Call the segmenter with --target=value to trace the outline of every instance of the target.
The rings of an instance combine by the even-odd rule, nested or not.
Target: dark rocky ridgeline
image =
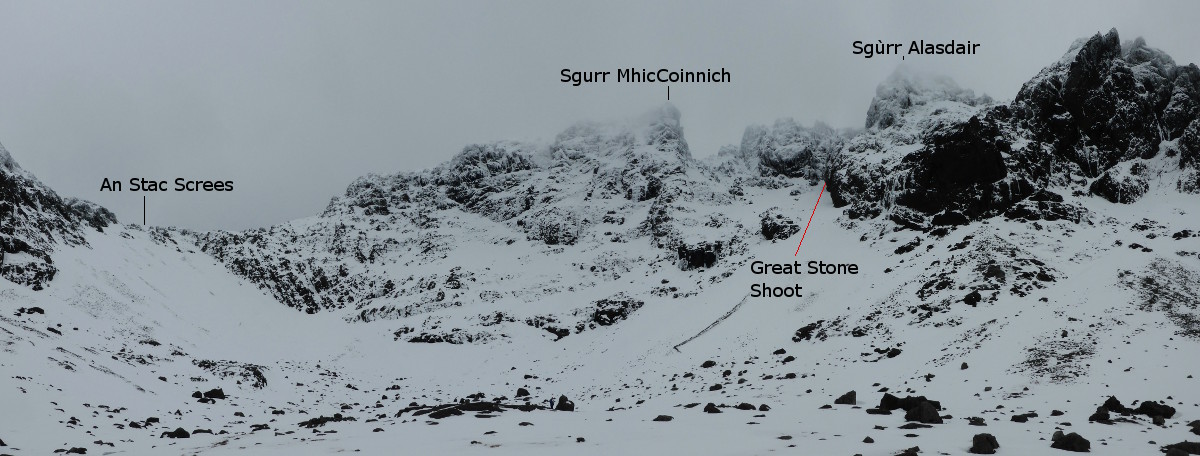
[[[51,256],[55,245],[86,245],[85,235],[88,228],[100,231],[117,222],[115,215],[106,209],[92,203],[72,198],[63,198],[20,167],[0,143],[0,277],[41,291],[58,273]]]
[[[1011,105],[996,104],[958,92],[949,84],[903,84],[904,76],[894,76],[882,84],[868,114],[867,132],[847,142],[841,167],[832,173],[828,188],[836,206],[846,207],[851,218],[875,218],[887,212],[900,225],[921,230],[936,225],[952,225],[1008,213],[1009,218],[1028,220],[1080,220],[1079,209],[1062,203],[1061,197],[1046,188],[1059,188],[1092,194],[1117,203],[1135,203],[1149,188],[1150,171],[1146,161],[1161,153],[1183,168],[1177,189],[1200,194],[1200,70],[1194,64],[1180,66],[1162,51],[1148,47],[1141,38],[1122,44],[1115,30],[1076,42],[1061,60],[1047,67],[1023,86]],[[936,102],[938,109],[921,108]],[[926,109],[910,119],[908,113]]]
[[[1014,112],[1021,123],[1032,132],[1037,140],[1052,145],[1057,157],[1068,160],[1078,167],[1077,171],[1088,177],[1099,177],[1118,163],[1137,158],[1150,158],[1158,153],[1160,141],[1179,139],[1200,114],[1200,70],[1195,65],[1179,66],[1165,53],[1147,46],[1142,38],[1123,44],[1114,28],[1103,35],[1099,33],[1075,46],[1062,61],[1045,69],[1035,78],[1023,86],[1013,103]]]
[[[513,230],[509,243],[519,240],[565,248],[577,245],[645,240],[664,253],[677,255],[680,268],[713,267],[726,253],[741,251],[745,242],[731,223],[719,216],[691,215],[679,207],[692,202],[721,206],[738,201],[728,190],[733,183],[695,161],[683,136],[679,111],[669,104],[630,124],[580,123],[565,129],[548,146],[506,141],[466,146],[454,159],[426,171],[362,176],[331,202],[313,223],[292,223],[237,233],[215,232],[193,234],[199,248],[225,264],[229,270],[269,291],[279,302],[309,313],[334,309],[355,308],[361,321],[402,318],[447,307],[466,306],[479,297],[481,290],[471,290],[470,266],[459,272],[459,281],[440,274],[409,279],[388,276],[384,263],[418,264],[443,258],[457,244],[445,231],[452,227],[445,221],[464,212],[481,216]],[[628,219],[628,214],[648,209],[644,218]],[[698,237],[684,240],[684,232]]]

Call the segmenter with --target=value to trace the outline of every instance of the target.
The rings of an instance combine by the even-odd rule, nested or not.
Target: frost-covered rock
[[[955,81],[948,77],[921,72],[908,65],[902,64],[884,81],[876,88],[876,94],[868,109],[865,126],[868,129],[884,129],[893,125],[912,107],[936,101],[950,101],[972,106],[988,104],[993,100],[986,96],[976,97],[973,91],[959,87]]]
[[[62,197],[20,167],[3,145],[0,145],[0,277],[39,290],[54,278],[57,271],[51,255],[56,246],[86,245],[86,230],[101,230],[117,222],[115,215],[107,209],[86,201]]]
[[[829,180],[830,197],[852,218],[869,219],[884,215],[902,226],[917,229],[930,226],[928,216],[941,216],[934,226],[963,224],[958,214],[972,220],[1000,215],[1029,220],[1084,220],[1083,210],[1055,201],[1022,202],[1031,195],[1058,192],[1091,194],[1117,203],[1134,203],[1160,181],[1180,192],[1200,192],[1200,172],[1194,171],[1200,151],[1200,90],[1200,74],[1194,65],[1178,66],[1167,54],[1147,46],[1141,38],[1122,45],[1115,30],[1075,42],[1064,56],[1026,83],[1010,105],[992,104],[942,78],[912,79],[903,68],[882,84],[867,116],[868,131],[848,141]]]
[[[743,135],[739,155],[751,166],[756,165],[758,173],[762,176],[782,176],[792,178],[805,178],[814,184],[825,177],[827,170],[832,168],[844,144],[845,139],[839,132],[823,124],[819,123],[810,128],[801,125],[791,119],[779,119],[772,127],[758,125],[747,127]]]
[[[1046,68],[1023,86],[1012,104],[1013,111],[1022,126],[1029,129],[1035,139],[1052,145],[1057,156],[1075,163],[1084,176],[1097,177],[1120,162],[1136,158],[1150,158],[1157,153],[1161,141],[1178,138],[1198,114],[1197,102],[1200,98],[1200,73],[1194,65],[1178,66],[1164,52],[1148,47],[1141,37],[1123,46],[1115,29],[1075,44],[1060,61]]]

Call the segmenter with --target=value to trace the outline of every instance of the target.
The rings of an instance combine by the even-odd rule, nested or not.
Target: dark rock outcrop
[[[575,406],[574,402],[570,400],[564,395],[560,395],[560,396],[555,404],[554,410],[559,411],[575,411]]]
[[[905,420],[929,424],[942,424],[943,421],[938,412],[938,408],[928,401],[923,401],[918,405],[908,410],[905,416]]]
[[[1061,431],[1057,431],[1052,438],[1051,448],[1075,452],[1090,452],[1090,441],[1074,432],[1064,435]]]
[[[182,438],[190,438],[190,433],[182,428],[177,428],[176,430],[172,431],[163,432],[160,436],[160,438],[166,437],[167,438],[177,439]]]
[[[972,445],[968,451],[973,454],[995,454],[997,449],[1000,447],[997,440],[993,435],[985,433],[977,434],[972,438]]]
[[[761,233],[766,240],[784,240],[801,231],[801,227],[795,222],[789,218],[777,212],[777,209],[773,208],[761,214],[760,213],[761,221],[760,219]]]

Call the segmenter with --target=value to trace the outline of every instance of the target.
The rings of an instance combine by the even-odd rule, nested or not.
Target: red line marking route
[[[797,247],[796,252],[793,256],[798,256],[798,253],[805,237],[808,229],[811,224],[812,219],[819,204],[821,198],[825,189],[826,184],[823,182],[822,188],[819,194],[816,204],[815,204],[811,215],[807,223],[801,239]]]

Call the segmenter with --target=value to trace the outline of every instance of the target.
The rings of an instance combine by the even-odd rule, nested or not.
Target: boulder
[[[1059,430],[1052,440],[1051,448],[1075,452],[1090,452],[1090,441],[1074,432],[1063,435]]]
[[[160,438],[165,437],[174,439],[183,438],[190,438],[190,434],[182,428],[177,428],[176,430],[172,431],[163,432],[160,436]]]
[[[555,405],[555,410],[560,411],[575,411],[575,404],[564,395],[561,395]]]
[[[970,453],[975,454],[995,454],[997,449],[1000,447],[997,440],[993,435],[986,433],[981,433],[974,436],[972,440],[972,445],[969,450]]]
[[[1168,445],[1162,448],[1165,451],[1175,450],[1184,452],[1185,454],[1200,455],[1200,442],[1183,441],[1178,443]]]
[[[1136,411],[1136,413],[1145,415],[1149,417],[1160,417],[1167,419],[1173,417],[1176,411],[1173,407],[1153,401],[1145,401],[1140,403]]]
[[[928,401],[923,401],[918,405],[908,410],[905,416],[905,420],[909,421],[913,421],[930,424],[942,424],[943,421],[938,412],[938,408]]]

